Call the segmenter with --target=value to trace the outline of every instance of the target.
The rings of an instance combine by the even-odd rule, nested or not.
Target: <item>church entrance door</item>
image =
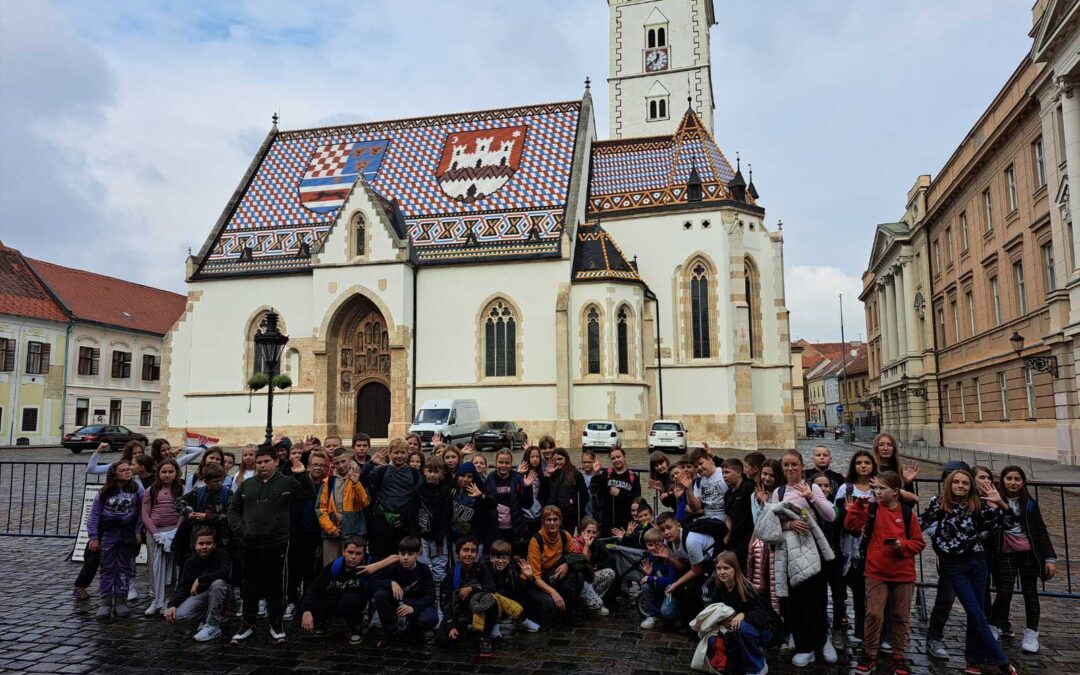
[[[391,398],[390,391],[384,383],[377,381],[371,381],[360,388],[356,398],[356,424],[355,431],[365,433],[373,438],[380,439],[388,437],[391,409],[390,404]]]

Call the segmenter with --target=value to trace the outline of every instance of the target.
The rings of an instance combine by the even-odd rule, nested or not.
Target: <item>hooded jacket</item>
[[[334,538],[356,535],[365,535],[367,531],[363,510],[370,502],[369,496],[360,480],[349,480],[332,473],[326,480],[320,493],[318,508],[319,522],[324,536]],[[338,481],[344,481],[342,501],[342,513],[338,512],[334,495]]]
[[[168,607],[177,607],[193,594],[191,592],[193,585],[197,582],[196,594],[208,591],[213,582],[219,580],[229,581],[231,573],[231,559],[227,552],[220,547],[216,547],[207,558],[202,558],[193,552],[183,566],[172,597],[168,603]]]
[[[532,506],[534,500],[531,486],[525,487],[523,475],[513,471],[503,480],[496,471],[490,474],[485,481],[485,491],[494,501],[492,531],[498,531],[498,515],[501,508],[508,508],[513,535],[515,540],[523,540],[527,533],[524,510]]]
[[[309,475],[305,471],[288,477],[276,471],[265,482],[257,476],[242,482],[229,504],[228,519],[230,527],[245,547],[256,548],[285,544],[289,542],[292,523],[292,506],[294,501],[312,499],[313,488]]]

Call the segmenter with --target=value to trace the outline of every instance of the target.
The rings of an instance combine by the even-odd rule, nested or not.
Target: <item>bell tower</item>
[[[714,102],[711,75],[709,30],[716,22],[713,0],[608,0],[610,17],[609,94],[610,136],[616,138],[667,135],[675,132],[688,102],[712,134]]]

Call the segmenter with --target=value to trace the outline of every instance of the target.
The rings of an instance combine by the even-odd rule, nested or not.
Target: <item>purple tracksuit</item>
[[[122,487],[103,501],[100,494],[95,499],[86,524],[90,539],[101,539],[99,590],[103,598],[115,597],[122,600],[126,598],[130,581],[134,574],[134,564],[137,548],[135,537],[142,532],[140,513],[144,490],[136,486],[135,492],[125,491]]]

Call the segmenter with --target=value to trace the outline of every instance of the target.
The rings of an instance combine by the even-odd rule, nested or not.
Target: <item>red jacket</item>
[[[876,512],[874,528],[867,549],[865,568],[865,577],[881,581],[902,582],[913,582],[917,579],[914,558],[926,547],[917,517],[913,512],[910,523],[910,538],[905,536],[905,527],[901,507],[898,502],[894,509],[890,510],[879,504]],[[860,532],[866,525],[868,520],[869,502],[857,499],[847,511],[844,524],[845,529],[852,532]],[[898,539],[903,547],[899,550],[884,545],[885,539]]]

